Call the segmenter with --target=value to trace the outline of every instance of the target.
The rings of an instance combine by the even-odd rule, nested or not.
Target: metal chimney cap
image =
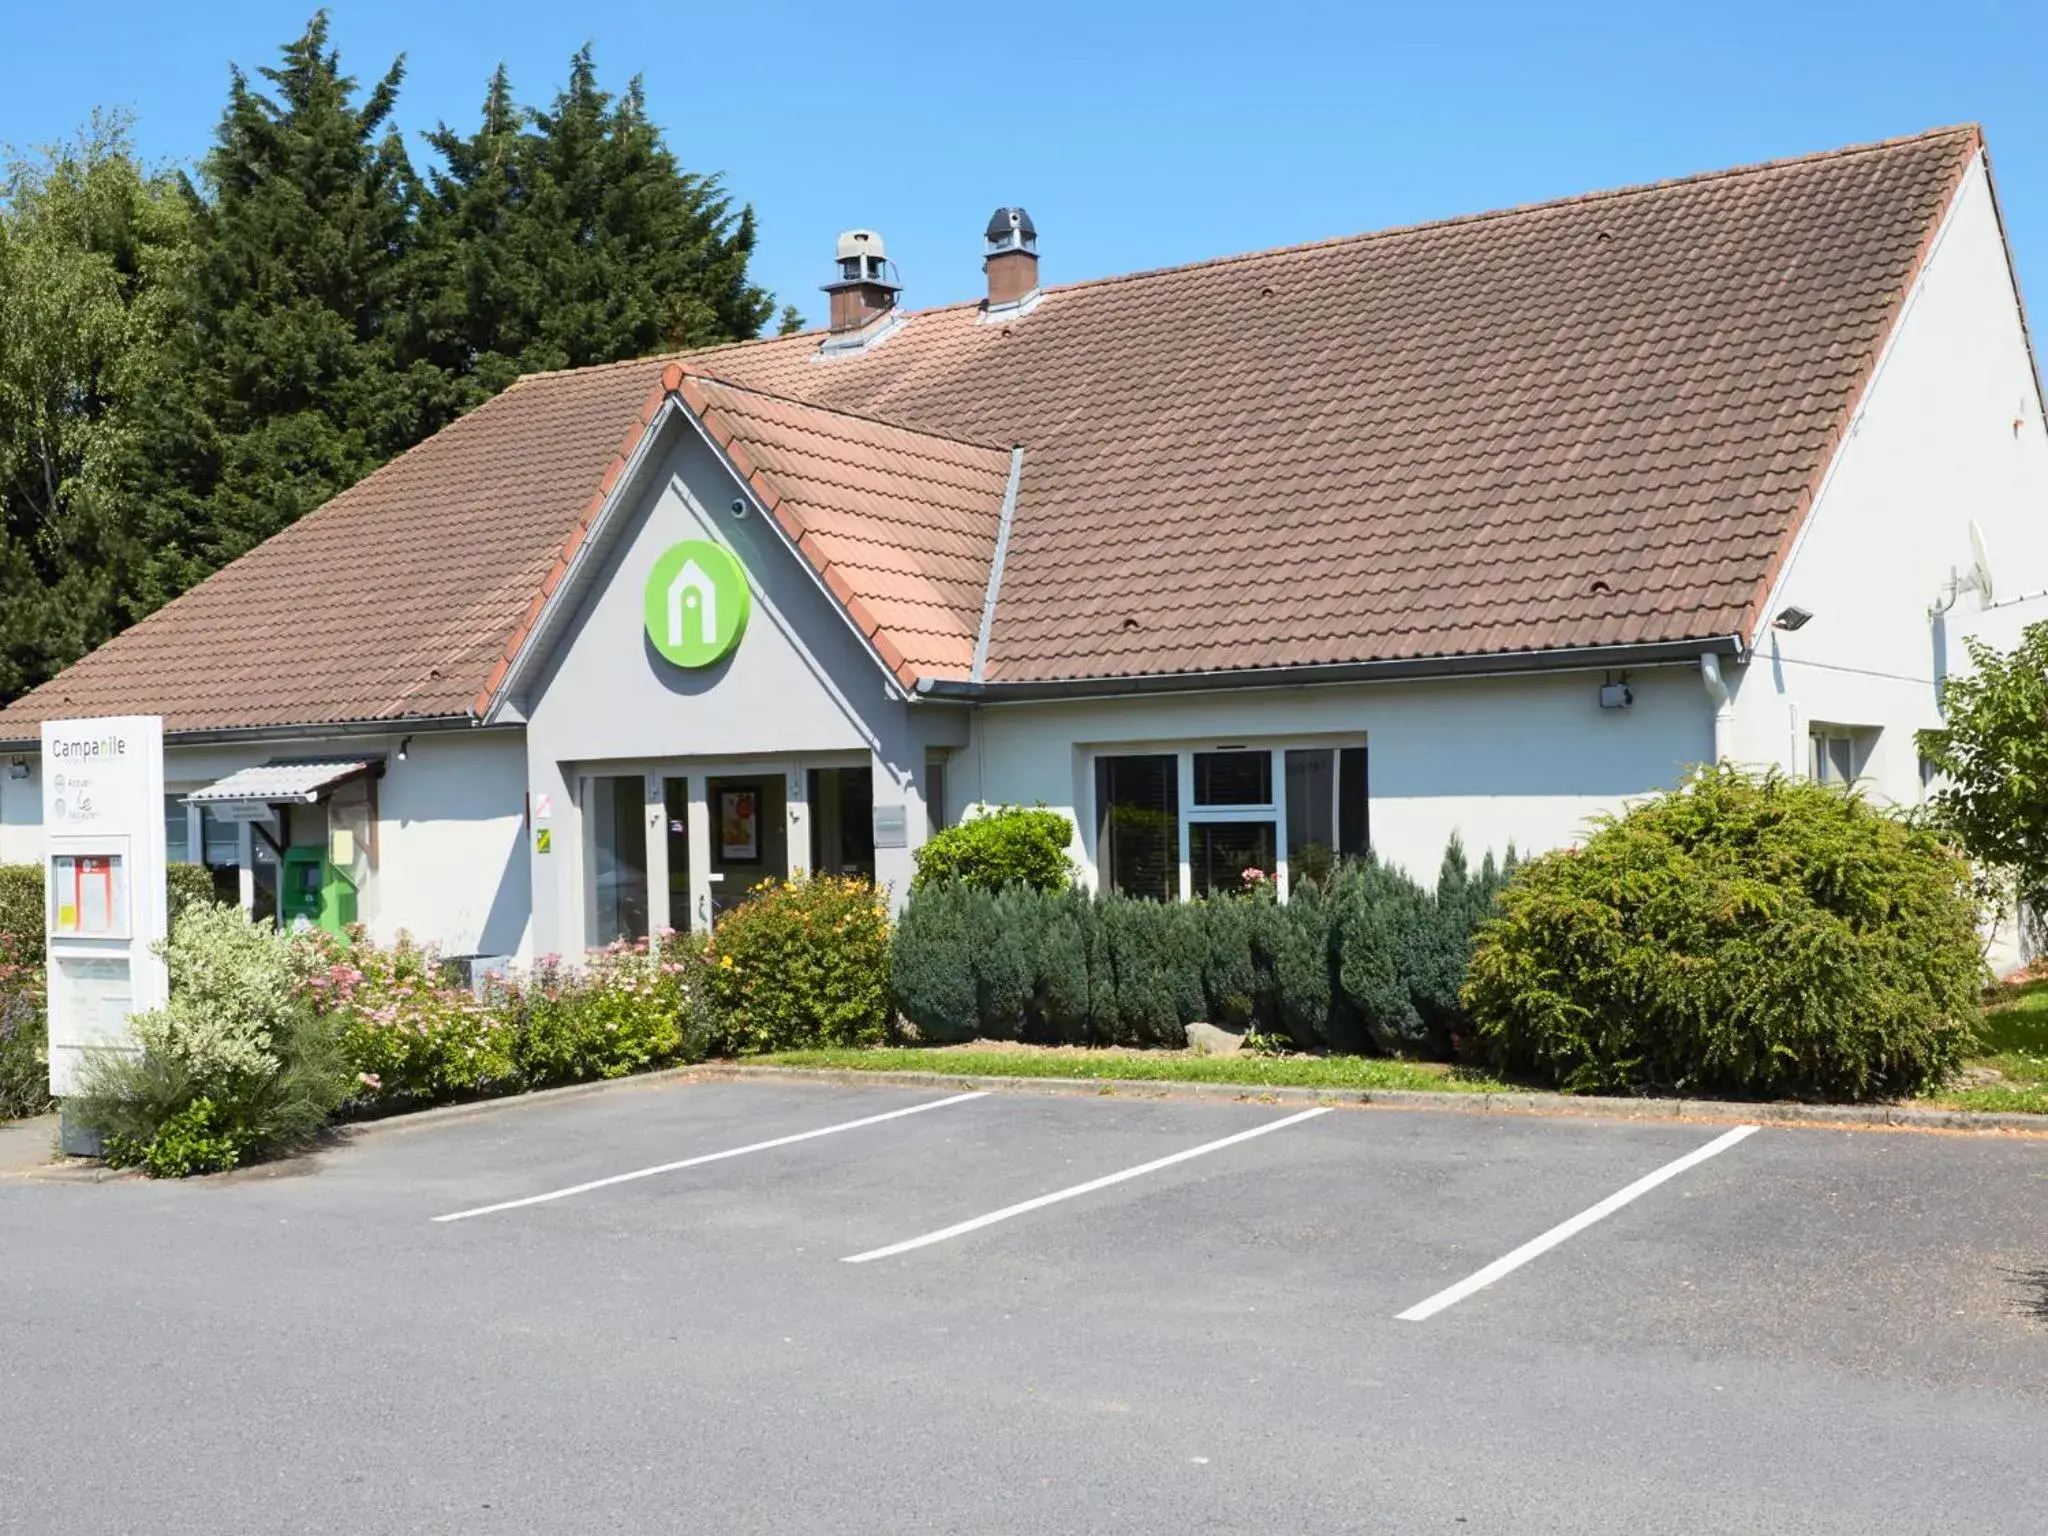
[[[867,256],[877,259],[885,258],[886,253],[882,236],[877,231],[866,229],[856,229],[841,233],[837,238],[836,258],[841,261]]]
[[[1026,209],[1015,206],[1007,206],[997,209],[990,219],[984,237],[991,242],[1005,241],[1014,233],[1021,242],[1034,242],[1038,231]]]

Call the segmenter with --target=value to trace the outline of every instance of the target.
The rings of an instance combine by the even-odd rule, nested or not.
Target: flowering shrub
[[[757,886],[748,901],[723,915],[710,946],[710,991],[719,1015],[719,1044],[729,1054],[820,1046],[873,1046],[885,1042],[890,1018],[890,925],[881,895],[870,882],[857,878],[809,876],[787,882],[769,881]]]
[[[508,978],[493,985],[487,1001],[508,1026],[518,1067],[529,1087],[615,1077],[703,1057],[709,1031],[704,1024],[703,945],[687,935],[666,934],[656,955],[646,940],[618,943],[589,955],[581,970],[570,971],[555,956],[543,960],[529,976]]]
[[[438,952],[403,935],[389,950],[311,930],[297,937],[301,992],[321,1016],[331,1019],[359,1101],[394,1107],[517,1089],[513,1024],[462,988],[445,984]]]
[[[50,1103],[47,1090],[46,1013],[43,971],[39,966],[20,963],[13,942],[0,933],[0,1120],[39,1113]]]
[[[323,1125],[348,1094],[332,1031],[298,993],[293,942],[231,907],[196,902],[181,911],[159,951],[166,959],[171,990],[168,1005],[134,1017],[131,1032],[139,1050],[88,1050],[80,1067],[78,1090],[64,1105],[82,1126],[104,1136],[109,1163],[173,1175],[222,1169],[303,1141]]]

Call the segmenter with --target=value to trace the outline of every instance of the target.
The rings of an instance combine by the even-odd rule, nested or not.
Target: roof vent
[[[873,230],[858,229],[839,234],[836,247],[838,278],[822,287],[830,297],[830,329],[834,334],[858,330],[894,309],[901,286],[894,264],[887,260],[883,237]]]
[[[1010,206],[997,209],[990,219],[985,232],[984,269],[988,284],[985,312],[992,316],[1021,312],[1034,303],[1039,293],[1037,231],[1026,209]]]

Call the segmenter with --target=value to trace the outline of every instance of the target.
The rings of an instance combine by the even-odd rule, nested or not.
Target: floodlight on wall
[[[17,780],[27,779],[30,775],[30,769],[27,759],[22,756],[15,756],[10,761],[8,771],[9,778]]]
[[[408,757],[408,750],[413,737],[407,734],[401,741],[396,752],[396,760],[400,762],[406,761]]]
[[[1812,611],[1796,605],[1788,605],[1777,614],[1773,621],[1773,627],[1781,631],[1794,632],[1804,627],[1813,617]]]

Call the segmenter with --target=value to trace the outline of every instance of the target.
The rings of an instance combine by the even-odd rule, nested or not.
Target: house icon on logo
[[[699,643],[707,647],[716,647],[718,635],[716,587],[711,577],[694,559],[687,559],[667,588],[667,644],[672,649],[683,648],[686,613],[694,614],[697,623]]]

